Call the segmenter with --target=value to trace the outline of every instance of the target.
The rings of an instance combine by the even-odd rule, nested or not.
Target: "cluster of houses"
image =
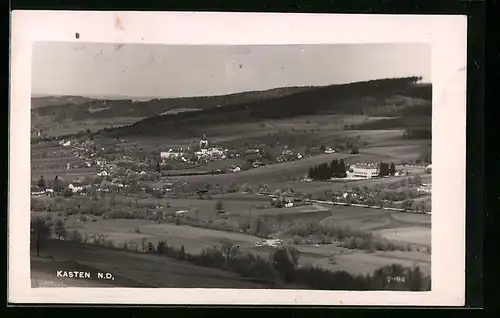
[[[199,148],[195,151],[192,150],[191,147],[183,147],[176,149],[169,149],[168,151],[164,151],[160,152],[160,159],[165,162],[167,160],[178,160],[187,163],[192,161],[193,155],[197,161],[205,161],[217,159],[226,159],[229,150],[219,147],[211,146],[208,140],[205,135],[200,139]]]

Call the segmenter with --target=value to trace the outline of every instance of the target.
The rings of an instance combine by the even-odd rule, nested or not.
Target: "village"
[[[149,155],[139,151],[135,152],[129,147],[126,152],[115,143],[98,144],[90,138],[83,137],[71,140],[55,140],[46,145],[46,150],[56,145],[57,151],[50,152],[44,151],[40,157],[45,158],[56,157],[62,159],[57,166],[62,174],[46,180],[41,169],[39,179],[33,179],[31,192],[32,196],[54,196],[91,195],[91,193],[137,194],[141,197],[151,196],[157,198],[184,198],[195,197],[201,199],[215,195],[234,191],[228,187],[224,188],[210,184],[200,185],[192,185],[176,178],[180,176],[231,174],[275,164],[305,159],[322,153],[335,158],[335,149],[321,144],[316,154],[295,152],[284,145],[274,157],[257,145],[236,149],[229,149],[211,142],[204,134],[197,144],[155,152],[151,151]],[[430,207],[420,203],[412,207],[412,200],[431,193],[431,183],[422,183],[420,174],[431,174],[431,165],[399,164],[379,162],[356,162],[346,165],[343,160],[334,159],[331,163],[326,162],[312,167],[298,182],[309,183],[316,180],[345,184],[342,189],[332,187],[328,197],[317,198],[285,189],[271,189],[266,183],[256,186],[250,192],[270,196],[268,208],[284,208],[312,203],[311,198],[322,202],[351,205],[362,205],[381,208],[430,213]],[[406,195],[381,194],[379,189],[355,186],[350,189],[347,185],[352,182],[375,179],[405,177],[418,183],[416,189]],[[87,169],[96,173],[88,172],[71,179],[72,171]],[[217,169],[204,168],[215,162],[221,163]],[[67,157],[78,158],[64,163],[63,159]]]

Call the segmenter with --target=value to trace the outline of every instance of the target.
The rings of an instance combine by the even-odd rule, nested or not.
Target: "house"
[[[72,184],[69,184],[68,188],[74,193],[82,192],[83,191],[83,187],[81,186],[76,186]]]
[[[97,172],[97,176],[101,176],[105,177],[109,175],[110,174],[106,171],[104,170],[102,171],[98,173]]]
[[[230,171],[233,172],[240,172],[241,170],[241,168],[240,167],[236,165],[232,165],[230,168]]]
[[[257,168],[265,165],[264,164],[262,161],[254,161],[252,165],[254,168]]]
[[[208,150],[208,154],[211,156],[223,156],[224,154],[224,150],[223,150],[219,148],[211,148]]]
[[[427,173],[431,173],[432,171],[432,164],[430,164],[425,168],[425,172]]]
[[[358,164],[355,164],[351,166],[350,166],[349,170],[351,177],[358,178],[366,179],[370,179],[379,175],[379,165],[376,163],[362,163]]]
[[[199,157],[207,156],[208,154],[208,149],[204,148],[201,149],[195,152],[195,155]]]
[[[163,159],[176,159],[183,156],[184,154],[184,152],[180,150],[169,149],[168,151],[164,152],[160,152],[160,158]]]
[[[432,189],[431,184],[422,184],[417,190],[417,192],[426,193],[431,193]]]
[[[283,156],[292,155],[292,151],[288,149],[288,146],[284,146],[284,148],[282,150],[281,155]]]

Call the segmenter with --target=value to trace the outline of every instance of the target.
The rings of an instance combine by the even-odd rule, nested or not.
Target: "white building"
[[[230,169],[231,172],[240,172],[241,170],[242,169],[238,166],[231,166]]]
[[[349,171],[354,178],[370,179],[379,175],[379,168],[378,164],[372,163],[368,163],[370,164],[356,164],[351,166],[349,170]]]
[[[96,174],[99,176],[104,176],[104,177],[109,175],[110,174],[106,171],[104,170]]]
[[[422,184],[417,190],[417,192],[427,193],[431,193],[432,192],[432,188],[431,184]]]
[[[204,148],[201,149],[195,152],[195,155],[199,157],[207,156],[208,154],[208,150]]]
[[[160,152],[160,158],[163,159],[175,159],[180,157],[184,155],[184,152],[180,150],[176,150],[170,149],[168,151],[164,152]]]
[[[209,155],[214,156],[220,156],[224,155],[224,150],[223,150],[219,148],[210,148],[208,151]]]

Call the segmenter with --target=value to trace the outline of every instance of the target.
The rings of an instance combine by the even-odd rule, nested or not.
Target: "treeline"
[[[396,168],[394,163],[381,162],[379,166],[379,177],[392,176],[394,176],[396,172]]]
[[[314,166],[310,168],[308,173],[308,177],[314,180],[318,180],[323,181],[327,180],[333,177],[336,178],[344,178],[347,176],[346,171],[346,166],[342,158],[339,162],[337,159],[333,159],[330,164],[326,163],[322,163],[318,165]]]
[[[377,237],[371,232],[363,230],[355,229],[345,226],[339,226],[328,222],[312,221],[307,221],[292,225],[285,230],[286,234],[294,236],[293,243],[297,245],[306,244],[310,245],[315,244],[331,244],[335,242],[342,247],[348,249],[364,250],[372,253],[376,251],[416,251],[430,253],[430,247],[423,247],[412,244],[400,242],[394,242],[383,238]]]
[[[206,248],[200,253],[188,253],[183,246],[177,248],[169,246],[166,241],[161,241],[155,246],[143,238],[141,248],[136,244],[125,243],[117,247],[103,235],[95,235],[91,238],[82,236],[77,230],[70,233],[65,233],[51,238],[63,239],[79,243],[100,245],[110,248],[118,248],[128,251],[161,254],[167,257],[191,263],[195,265],[229,271],[258,282],[277,287],[287,284],[293,284],[319,290],[392,290],[425,291],[430,290],[430,277],[423,274],[418,266],[406,267],[396,264],[382,267],[367,275],[354,275],[344,271],[332,271],[316,266],[299,266],[300,252],[295,248],[280,248],[271,253],[268,258],[250,253],[244,253],[239,250],[239,246],[227,240],[223,240],[220,245]],[[50,226],[45,223],[43,219],[35,219],[32,223],[32,243],[36,242],[38,253],[41,241],[50,239]],[[397,281],[388,280],[387,277],[398,277]],[[41,230],[45,233],[42,240]]]

